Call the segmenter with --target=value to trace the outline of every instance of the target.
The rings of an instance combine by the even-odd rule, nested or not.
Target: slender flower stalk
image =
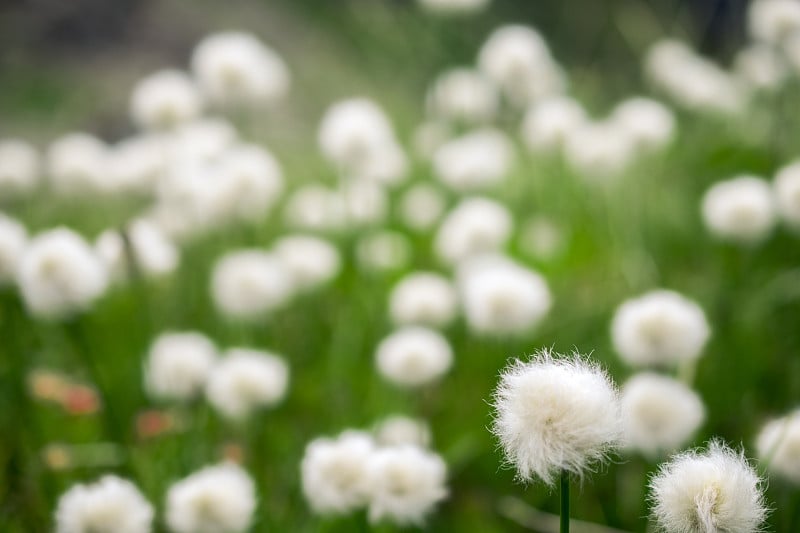
[[[569,533],[570,525],[570,497],[569,474],[566,470],[562,470],[560,480],[560,493],[561,498],[560,507],[560,533]]]

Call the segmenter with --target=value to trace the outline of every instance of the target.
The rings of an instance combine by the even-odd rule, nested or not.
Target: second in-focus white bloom
[[[360,238],[356,245],[356,258],[360,267],[373,271],[394,271],[402,269],[409,264],[412,253],[411,244],[406,236],[399,232],[382,230],[370,233]]]
[[[130,104],[130,113],[133,120],[138,126],[147,129],[161,129],[170,128],[193,119],[201,114],[203,106],[203,101],[197,88],[187,74],[177,70],[162,70],[145,77],[136,84],[131,95]]]
[[[779,214],[784,221],[794,228],[800,228],[800,162],[796,162],[780,169],[776,175],[773,183],[773,187],[776,207]]]
[[[72,196],[80,196],[88,194],[95,194],[107,191],[109,187],[108,164],[108,148],[102,141],[95,137],[84,133],[71,133],[58,139],[51,144],[47,152],[47,170],[51,186],[56,193]]]
[[[800,4],[794,0],[755,0],[750,4],[748,14],[748,28],[751,35],[757,39],[770,44],[779,44],[787,38],[800,32]]]
[[[282,400],[286,393],[289,377],[289,368],[283,359],[271,353],[250,349],[236,348],[227,351],[224,356],[214,367],[209,375],[206,390],[207,399],[212,406],[225,416],[232,419],[243,419],[254,410],[260,407],[272,406]]]
[[[657,475],[650,480],[651,497],[653,504],[652,512],[658,526],[665,531],[687,533],[711,533],[715,532],[748,533],[759,531],[767,513],[763,492],[764,488],[758,474],[741,453],[735,452],[721,442],[711,441],[706,452],[694,451],[678,455],[662,466]]]
[[[432,114],[441,118],[468,123],[482,123],[492,120],[498,111],[499,103],[499,97],[495,88],[490,81],[477,71],[464,68],[457,68],[445,72],[438,77],[428,92],[427,100],[428,106]]]
[[[565,157],[572,168],[584,177],[590,179],[614,178],[625,172],[636,156],[636,144],[634,138],[626,128],[616,121],[604,121],[602,122],[586,123],[570,132],[565,145]]]
[[[25,250],[19,266],[17,279],[26,306],[33,315],[49,318],[57,318],[84,310],[104,293],[108,284],[108,274],[104,266],[91,247],[81,236],[69,229],[63,227],[44,232],[35,236]]]
[[[626,99],[614,109],[611,120],[627,132],[636,147],[648,151],[662,149],[673,139],[675,128],[675,118],[673,112],[660,102],[651,99],[640,97]]]
[[[29,143],[19,140],[0,140],[0,193],[4,196],[12,196],[29,192],[36,187],[40,180],[39,174],[40,170],[39,156],[36,150]]]
[[[446,465],[440,456],[415,446],[397,446],[380,449],[370,456],[369,461],[370,492],[368,513],[370,521],[375,522],[389,520],[399,525],[422,525],[426,516],[430,514],[438,503],[447,497],[446,479],[447,473]]]
[[[624,442],[625,446],[639,451],[648,457],[656,457],[660,454],[677,450],[687,442],[696,432],[705,418],[705,408],[698,394],[682,383],[672,378],[653,373],[641,373],[635,375],[624,384],[621,397],[624,426]]]
[[[370,493],[368,465],[370,456],[375,452],[375,443],[368,434],[357,431],[345,431],[335,439],[327,438],[318,438],[308,444],[301,464],[301,477],[303,493],[311,508],[318,514],[340,514],[352,511],[366,504]]]
[[[429,446],[431,441],[431,433],[430,428],[427,423],[422,420],[399,415],[384,418],[376,427],[374,431],[377,443],[381,446],[391,446],[412,445],[424,448]]]
[[[338,249],[328,241],[317,237],[301,235],[291,235],[282,238],[274,243],[273,249],[278,258],[283,262],[292,277],[293,285],[300,290],[309,290],[329,282],[337,276],[341,269],[341,258]]]
[[[154,509],[133,483],[112,475],[106,475],[94,483],[86,484],[78,484],[72,487],[59,498],[55,515],[55,533],[150,533],[154,516]]]
[[[281,57],[252,34],[241,32],[223,32],[207,36],[196,47],[191,58],[192,70],[203,92],[213,103],[223,106],[231,106],[271,104],[285,96],[290,86],[290,76],[288,68]]]
[[[104,263],[112,278],[123,279],[130,275],[161,276],[174,272],[180,262],[180,252],[174,243],[154,224],[144,219],[134,220],[128,227],[124,236],[116,230],[107,230],[98,237],[95,243],[95,250]]]
[[[617,389],[609,376],[598,366],[576,355],[572,357],[553,356],[549,351],[542,351],[527,362],[516,360],[505,369],[495,394],[496,416],[493,425],[493,432],[499,439],[508,462],[516,468],[518,477],[525,482],[537,478],[551,486],[563,470],[580,477],[596,463],[602,461],[610,451],[618,446],[622,431],[621,413]]]
[[[218,260],[213,269],[211,284],[211,295],[216,306],[219,311],[235,319],[254,319],[281,306],[289,300],[293,293],[292,277],[287,268],[278,257],[263,251],[253,249],[229,253]]]
[[[478,197],[464,199],[446,215],[437,232],[434,244],[437,255],[448,265],[455,265],[463,260],[473,256],[499,250],[507,243],[513,230],[511,213],[505,206],[491,199]]]
[[[255,483],[244,469],[233,463],[223,463],[218,465],[206,467],[173,484],[168,491],[166,505],[166,524],[173,533],[241,533],[249,529],[256,506]]]
[[[202,391],[217,359],[217,350],[213,342],[204,335],[196,332],[170,332],[159,335],[150,347],[146,363],[145,374],[146,388],[151,395],[159,398],[185,400],[192,398]]]
[[[612,341],[616,351],[624,361],[633,366],[659,366],[674,365],[680,362],[696,360],[700,355],[710,335],[710,327],[703,311],[698,304],[676,292],[667,290],[656,290],[626,301],[616,309],[611,326]]]
[[[756,442],[756,446],[759,459],[765,464],[770,471],[796,484],[800,484],[800,410],[797,410],[783,417],[769,422],[761,429]]]
[[[20,261],[28,242],[28,238],[27,231],[23,225],[14,219],[5,215],[0,212],[0,285],[6,284],[15,280]]]
[[[707,190],[702,201],[702,214],[706,227],[712,234],[720,239],[748,244],[760,241],[767,237],[776,222],[776,213],[775,204],[771,188],[765,180],[752,176],[740,176],[725,181],[717,182]]]
[[[433,13],[445,15],[465,14],[474,13],[483,10],[489,5],[491,0],[418,0],[421,6],[427,10]]]
[[[488,256],[474,259],[463,264],[458,273],[458,286],[467,324],[474,333],[485,335],[508,335],[525,333],[534,328],[546,315],[552,304],[552,296],[544,278],[536,272],[526,268],[504,257]]]
[[[528,148],[533,151],[544,151],[561,149],[567,139],[587,122],[586,113],[580,103],[570,97],[550,97],[531,106],[525,114],[521,128],[522,139]]]
[[[467,192],[490,187],[499,184],[507,176],[513,157],[513,147],[506,135],[495,129],[486,128],[471,132],[461,137],[448,141],[437,149],[433,157],[433,168],[440,181],[457,192]]]
[[[404,193],[400,201],[400,216],[407,227],[415,231],[424,231],[433,227],[440,219],[446,208],[446,199],[442,191],[434,185],[426,183],[420,183],[413,186]]]
[[[384,339],[377,348],[375,357],[378,370],[385,378],[398,385],[406,387],[415,387],[430,383],[440,378],[450,369],[453,359],[452,349],[446,338],[437,332],[429,329],[417,326],[409,326],[396,331]]]
[[[401,279],[393,288],[389,297],[389,313],[392,320],[396,325],[418,324],[436,327],[445,327],[453,321],[458,311],[458,298],[452,283],[446,278],[438,274],[427,272],[414,272]]]

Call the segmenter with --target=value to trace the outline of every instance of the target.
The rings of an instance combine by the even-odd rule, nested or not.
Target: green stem
[[[569,474],[566,470],[562,470],[560,480],[560,533],[569,533],[570,521],[569,510],[570,506],[569,487]]]

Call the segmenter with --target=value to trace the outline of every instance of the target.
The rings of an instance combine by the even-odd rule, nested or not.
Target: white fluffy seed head
[[[490,4],[492,0],[418,0],[418,2],[423,8],[431,13],[439,15],[463,15],[475,13],[486,9]]]
[[[587,122],[586,112],[579,102],[569,97],[563,96],[554,96],[538,102],[529,108],[524,117],[521,127],[522,138],[528,149],[535,152],[560,150],[570,136]]]
[[[780,216],[787,224],[796,229],[800,229],[800,162],[796,162],[784,167],[779,170],[774,179],[773,186],[776,208]]]
[[[259,145],[239,144],[226,151],[215,165],[214,171],[220,183],[218,195],[222,210],[230,217],[251,221],[262,220],[271,208],[275,205],[284,189],[284,180],[279,163],[271,153]]]
[[[764,425],[757,438],[756,447],[759,460],[766,465],[770,472],[791,482],[796,485],[800,485],[800,409],[795,411],[783,417],[771,421]]]
[[[407,326],[396,331],[381,341],[376,350],[376,363],[379,373],[388,380],[399,386],[406,387],[416,387],[428,384],[442,377],[451,367],[453,360],[452,348],[446,338],[437,332],[429,329],[417,326]]]
[[[492,428],[499,440],[508,462],[516,468],[519,480],[529,482],[536,478],[549,485],[553,484],[562,470],[581,477],[606,458],[608,453],[619,445],[622,433],[621,413],[617,389],[609,376],[597,365],[579,356],[565,357],[543,350],[526,362],[515,359],[503,372],[494,399],[496,415]]]
[[[380,421],[374,430],[375,437],[377,444],[384,447],[391,446],[411,445],[426,448],[431,444],[431,431],[429,425],[423,420],[400,415],[395,415],[386,418]]]
[[[196,332],[167,332],[158,336],[150,346],[145,369],[145,385],[149,394],[157,398],[181,400],[187,400],[196,396],[203,390],[217,358],[217,350],[213,342],[203,334]]]
[[[431,229],[440,219],[446,208],[447,202],[443,192],[433,184],[425,183],[419,183],[408,189],[401,198],[399,208],[401,217],[405,225],[413,231],[421,232]]]
[[[226,351],[223,358],[216,364],[210,373],[206,387],[206,395],[209,403],[225,417],[236,420],[244,419],[257,408],[273,406],[283,399],[287,390],[289,378],[289,368],[283,359],[271,353],[252,349],[235,348]]]
[[[368,458],[370,493],[368,515],[371,522],[387,520],[401,526],[410,525],[421,526],[437,504],[447,497],[446,479],[447,473],[446,465],[440,456],[415,446],[398,446],[379,449]]]
[[[154,516],[154,509],[133,483],[112,475],[106,475],[93,483],[74,485],[59,498],[55,514],[55,533],[150,533]]]
[[[662,465],[657,475],[650,480],[653,518],[662,530],[677,533],[715,533],[719,532],[750,533],[760,530],[767,513],[764,499],[762,482],[754,468],[749,464],[742,452],[734,451],[722,442],[712,441],[705,452],[691,451],[674,456],[669,462]]]
[[[136,84],[130,97],[130,114],[135,124],[144,129],[153,129],[157,130],[170,128],[198,117],[202,113],[203,102],[199,91],[189,76],[183,72],[176,70],[162,70],[147,76]]]
[[[284,210],[284,217],[288,226],[296,229],[328,232],[342,229],[346,224],[347,217],[344,204],[340,195],[325,186],[317,184],[311,184],[296,189],[287,200]]]
[[[389,314],[394,324],[399,325],[417,324],[435,327],[444,327],[450,324],[455,318],[458,311],[458,298],[452,283],[442,275],[429,272],[415,272],[407,275],[396,284],[389,295]]]
[[[14,139],[0,139],[0,193],[4,196],[14,196],[30,192],[37,186],[40,180],[40,166],[39,155],[35,148],[25,141]]]
[[[256,506],[255,484],[247,472],[234,463],[224,463],[204,468],[173,484],[167,493],[166,510],[166,523],[170,530],[176,533],[218,533],[222,531],[234,533],[244,532],[249,529]]]
[[[710,335],[710,327],[703,311],[698,304],[676,292],[667,290],[656,290],[626,301],[618,307],[612,320],[611,329],[612,342],[616,351],[625,362],[635,367],[650,366],[671,366],[684,361],[690,361],[698,359]]]
[[[772,230],[776,220],[776,210],[771,188],[765,180],[752,176],[741,176],[716,183],[707,190],[703,198],[701,210],[706,227],[715,237],[724,240],[747,244],[753,244],[766,238]]]
[[[285,304],[293,295],[292,277],[281,260],[272,254],[259,250],[254,249],[232,252],[220,258],[214,266],[211,282],[211,295],[215,305],[220,312],[234,319],[248,320],[257,318]]]
[[[69,229],[61,227],[41,233],[32,238],[20,261],[17,279],[26,307],[34,315],[46,318],[61,318],[88,308],[104,293],[108,284],[108,274],[103,264],[86,241],[80,235]]]
[[[308,444],[301,464],[301,477],[303,494],[312,510],[319,514],[342,514],[361,508],[367,503],[370,493],[368,465],[370,456],[375,452],[375,443],[369,434],[358,431],[346,431],[334,439],[328,438],[318,438]]]
[[[330,282],[339,274],[342,264],[340,253],[336,247],[328,241],[317,237],[302,235],[290,235],[280,239],[274,243],[273,250],[277,257],[284,263],[292,278],[293,285],[299,290],[310,290]]]
[[[470,257],[500,250],[509,240],[513,227],[512,215],[505,206],[491,199],[479,197],[473,197],[462,200],[447,214],[439,227],[434,240],[435,251],[442,261],[449,265],[453,266]]]
[[[379,105],[373,101],[365,98],[354,98],[335,103],[325,113],[319,126],[318,141],[323,154],[333,163],[347,170],[357,169],[368,161],[375,153],[379,153],[385,146],[394,143],[394,133],[389,119]]]
[[[665,453],[677,450],[691,439],[705,419],[705,408],[698,394],[682,383],[672,378],[653,373],[641,373],[633,376],[623,385],[621,398],[624,427],[624,443],[626,448],[638,451],[650,458],[655,458]]]
[[[49,146],[46,156],[47,171],[52,189],[58,194],[69,196],[91,195],[105,192],[109,189],[108,162],[109,158],[108,147],[99,138],[83,133],[72,133],[59,138]]]
[[[27,246],[28,240],[28,236],[26,228],[18,221],[10,217],[0,213],[0,285],[5,285],[16,280],[20,260]]]
[[[776,46],[789,37],[800,32],[800,4],[793,0],[756,0],[750,4],[748,12],[748,29],[751,35],[756,39]]]
[[[498,185],[505,179],[510,169],[513,157],[513,146],[505,134],[493,128],[483,128],[446,142],[435,151],[432,162],[435,174],[441,182],[454,191],[465,193]]]
[[[636,148],[646,151],[652,151],[662,149],[674,138],[676,122],[673,112],[663,104],[655,100],[642,97],[633,97],[627,99],[616,106],[612,114],[611,120],[627,132]]]
[[[113,193],[124,194],[148,195],[153,194],[158,181],[163,175],[166,169],[168,151],[169,137],[158,133],[150,133],[130,137],[121,141],[113,146],[108,154],[107,167],[109,188]]]
[[[107,230],[99,235],[95,242],[95,250],[98,256],[104,263],[111,277],[117,280],[122,280],[133,274],[132,269],[139,275],[150,277],[160,277],[174,272],[180,262],[180,253],[176,245],[153,223],[145,219],[138,219],[129,224],[126,230],[125,237],[117,230]]]
[[[291,83],[289,70],[281,57],[252,34],[241,32],[222,32],[207,36],[196,46],[191,59],[192,70],[202,91],[211,102],[221,107],[236,107],[272,104],[281,99],[288,93]]]
[[[445,72],[438,76],[428,93],[427,104],[431,114],[442,119],[468,123],[482,123],[490,121],[495,117],[499,106],[499,97],[493,84],[480,72],[465,68],[456,68]]]

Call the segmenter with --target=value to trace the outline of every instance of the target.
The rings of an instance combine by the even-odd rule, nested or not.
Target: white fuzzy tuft
[[[396,331],[382,341],[376,351],[376,362],[378,370],[385,378],[398,385],[408,387],[413,387],[427,384],[439,378],[451,368],[453,357],[452,349],[446,338],[435,331],[426,328],[415,326],[409,326]]]
[[[740,176],[735,178],[719,182],[708,189],[702,200],[702,214],[707,229],[719,239],[749,244],[764,240],[772,230],[776,220],[776,210],[771,188],[765,180],[751,176]]]
[[[151,533],[154,509],[132,482],[108,474],[93,484],[76,484],[60,497],[57,506],[55,518],[56,522],[55,533]]]
[[[146,388],[151,395],[160,398],[186,400],[196,396],[203,388],[217,358],[217,351],[212,341],[202,334],[195,332],[171,332],[161,334],[151,345],[148,355],[145,372]]]
[[[458,311],[458,298],[452,283],[448,279],[441,275],[429,272],[414,272],[401,279],[392,289],[389,299],[389,313],[392,320],[396,325],[418,324],[434,327],[445,327],[453,321]]]
[[[256,249],[249,249],[230,253],[219,259],[214,267],[211,283],[211,295],[218,310],[232,318],[248,320],[256,319],[286,303],[293,294],[292,278],[286,267],[276,256]]]

